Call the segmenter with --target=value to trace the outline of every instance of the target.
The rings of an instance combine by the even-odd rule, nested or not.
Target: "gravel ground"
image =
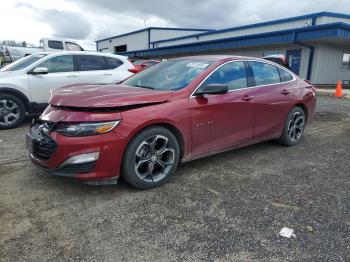
[[[17,129],[0,132],[0,261],[208,261],[350,261],[350,166],[350,101],[332,98],[319,98],[316,119],[307,129],[303,143],[294,147],[284,147],[271,142],[264,143],[182,164],[169,183],[159,188],[146,191],[135,190],[122,181],[116,186],[94,187],[52,177],[34,167],[28,159],[23,138],[29,124]],[[296,236],[288,239],[277,235],[283,226],[293,228]]]

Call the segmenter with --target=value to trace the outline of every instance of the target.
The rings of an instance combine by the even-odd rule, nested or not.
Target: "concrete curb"
[[[316,92],[318,96],[334,97],[334,90],[317,89],[316,89]],[[344,92],[343,91],[344,96],[341,98],[346,99],[350,99],[350,95],[348,93]]]

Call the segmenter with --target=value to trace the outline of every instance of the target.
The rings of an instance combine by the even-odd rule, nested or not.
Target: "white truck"
[[[42,52],[46,52],[69,51],[85,51],[82,47],[74,41],[65,39],[55,38],[44,38],[40,40],[40,47],[27,47],[5,46],[2,47],[2,52],[4,63],[11,63],[19,59],[32,54]]]

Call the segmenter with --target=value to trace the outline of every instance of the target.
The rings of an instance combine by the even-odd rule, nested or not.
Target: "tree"
[[[1,40],[0,43],[0,45],[15,46],[26,47],[28,45],[26,41],[23,41],[17,42],[14,40]]]

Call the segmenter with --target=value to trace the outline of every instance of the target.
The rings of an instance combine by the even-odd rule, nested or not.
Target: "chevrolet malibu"
[[[198,56],[173,59],[158,64],[130,78],[118,85],[84,85],[63,87],[54,91],[48,106],[37,121],[33,122],[30,131],[25,137],[32,161],[56,176],[68,177],[90,184],[115,184],[120,176],[133,186],[140,189],[147,189],[159,186],[165,183],[175,171],[179,163],[207,156],[221,152],[273,139],[284,145],[291,146],[298,144],[302,139],[305,127],[312,119],[315,109],[316,95],[313,86],[282,66],[262,59],[231,56]]]

